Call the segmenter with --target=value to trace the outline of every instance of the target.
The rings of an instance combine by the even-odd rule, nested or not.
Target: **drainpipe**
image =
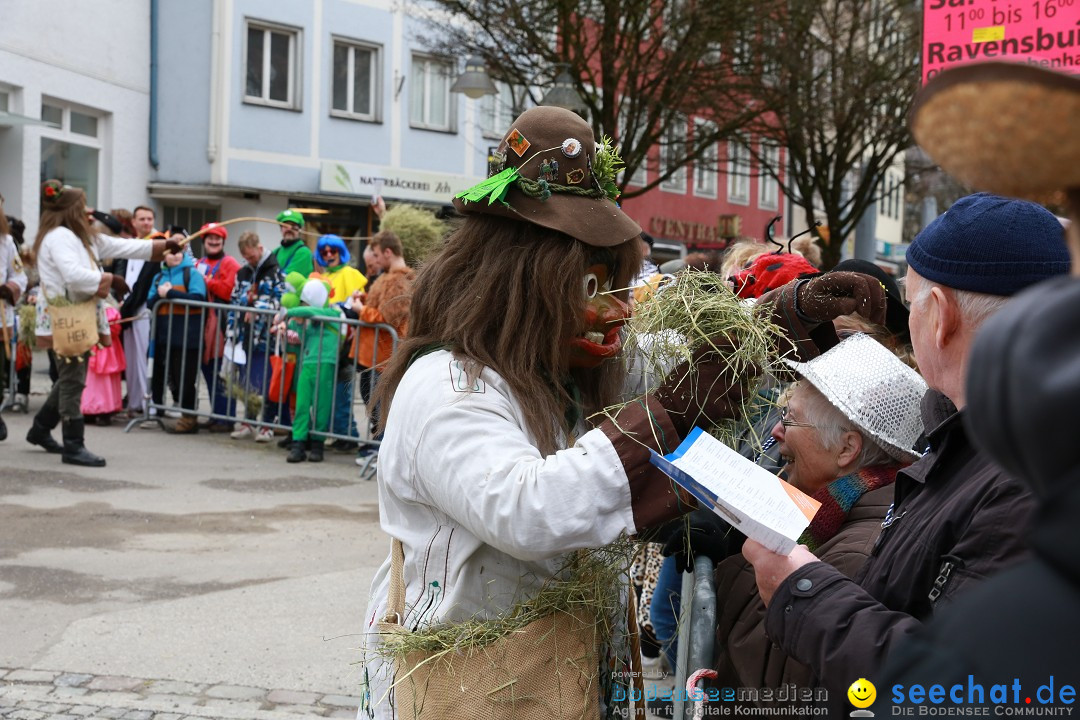
[[[157,127],[158,92],[158,26],[159,0],[151,0],[150,9],[150,82],[149,115],[149,147],[148,151],[150,164],[155,170],[159,167]]]

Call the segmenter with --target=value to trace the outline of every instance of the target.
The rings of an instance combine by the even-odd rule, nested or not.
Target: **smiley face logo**
[[[876,698],[876,688],[872,683],[864,678],[861,678],[856,681],[848,688],[847,695],[851,704],[857,708],[864,709],[872,705]]]

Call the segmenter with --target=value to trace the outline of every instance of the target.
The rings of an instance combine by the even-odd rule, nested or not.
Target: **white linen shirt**
[[[602,547],[625,533],[636,533],[628,478],[615,448],[600,429],[584,432],[575,444],[544,458],[526,427],[524,412],[503,378],[486,368],[471,388],[462,364],[449,351],[441,350],[419,358],[406,372],[395,394],[379,456],[378,475],[381,528],[402,542],[404,550],[405,625],[409,630],[435,623],[495,617],[536,592],[565,562],[564,554],[578,549]],[[374,577],[365,623],[366,681],[358,717],[393,718],[386,694],[392,681],[392,664],[378,657],[377,623],[385,617],[390,571],[389,557]]]
[[[48,232],[43,239],[39,250],[37,264],[40,280],[35,335],[48,336],[52,334],[51,323],[47,310],[48,299],[64,295],[73,303],[85,302],[98,292],[102,275],[99,263],[102,259],[122,257],[149,260],[153,253],[154,244],[145,240],[125,239],[102,234],[94,237],[92,246],[93,258],[77,235],[66,227],[58,227]],[[108,333],[102,302],[98,301],[99,333]]]

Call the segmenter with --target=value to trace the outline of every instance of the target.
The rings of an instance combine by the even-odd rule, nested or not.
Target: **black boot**
[[[64,443],[62,463],[91,467],[104,467],[106,463],[105,459],[90,452],[84,446],[84,419],[72,420],[63,422],[62,434]]]
[[[0,418],[0,441],[6,440],[8,434],[7,427],[1,416]]]
[[[26,440],[30,443],[41,447],[51,454],[62,454],[65,450],[51,435],[51,430],[59,424],[60,418],[58,411],[45,404],[34,418],[33,424],[26,436]]]
[[[307,459],[307,455],[305,451],[305,441],[293,441],[290,452],[287,458],[287,463],[297,463],[305,461]]]
[[[310,451],[308,457],[308,462],[322,462],[324,459],[324,440],[310,440]]]

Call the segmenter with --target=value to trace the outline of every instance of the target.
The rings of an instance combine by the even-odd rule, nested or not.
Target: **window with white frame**
[[[455,131],[454,122],[454,113],[455,103],[451,102],[450,86],[452,82],[453,68],[449,63],[429,56],[413,54],[410,78],[410,123],[412,127],[423,129],[450,132]]]
[[[6,91],[0,90],[0,112],[9,112],[10,94]]]
[[[299,66],[300,48],[300,30],[249,20],[247,24],[245,56],[246,79],[244,101],[250,103],[290,109],[300,109],[300,70]]]
[[[718,148],[716,142],[711,142],[702,152],[700,156],[694,163],[694,195],[702,197],[717,198],[717,177],[719,172],[718,161]],[[697,117],[695,121],[695,134],[699,137],[715,133],[716,129],[715,124]]]
[[[333,70],[331,115],[371,122],[379,122],[380,76],[380,46],[335,37],[333,47]]]
[[[102,139],[104,118],[102,113],[45,97],[42,101],[41,118],[49,124],[41,128],[41,177],[41,181],[52,178],[85,190],[89,207],[96,207],[99,201],[99,178],[100,154],[104,148]]]
[[[759,179],[759,191],[758,206],[764,209],[777,210],[779,202],[779,184],[774,176],[766,171],[768,167],[776,173],[780,167],[780,151],[778,146],[763,142],[760,149],[761,167],[761,173]]]
[[[496,139],[501,139],[508,130],[515,117],[517,107],[515,95],[523,95],[520,89],[501,81],[495,81],[496,94],[483,96],[480,108],[480,126],[485,137]]]
[[[673,169],[672,175],[660,183],[661,190],[685,194],[687,182],[687,173],[685,165],[687,152],[687,141],[688,123],[686,117],[679,115],[675,115],[668,126],[663,132],[660,149],[660,173],[664,174]]]
[[[728,161],[727,165],[728,183],[728,201],[735,204],[749,205],[750,195],[750,180],[751,162],[749,149],[740,142],[728,141]]]

